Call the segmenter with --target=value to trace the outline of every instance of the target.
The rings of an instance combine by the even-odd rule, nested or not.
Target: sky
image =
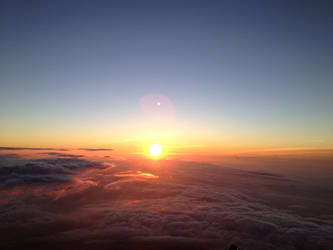
[[[148,0],[96,1],[46,0],[32,1],[1,0],[0,8],[0,249],[24,249],[159,249],[221,250],[236,244],[241,250],[292,250],[333,249],[333,83],[333,1],[246,1]]]
[[[157,141],[176,153],[185,151],[211,153],[233,152],[244,150],[297,149],[329,149],[333,147],[333,83],[333,50],[332,15],[333,5],[330,1],[61,1],[0,1],[0,146],[17,147],[110,147],[128,152],[138,152],[147,144]],[[159,114],[148,111],[163,107]]]

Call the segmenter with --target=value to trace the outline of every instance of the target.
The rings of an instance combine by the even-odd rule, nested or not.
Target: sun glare
[[[152,144],[149,148],[149,152],[151,155],[157,157],[155,156],[160,156],[162,152],[162,146],[159,144]]]

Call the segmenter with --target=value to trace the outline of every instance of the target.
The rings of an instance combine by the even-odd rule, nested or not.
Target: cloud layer
[[[90,168],[104,168],[103,164],[82,159],[78,159],[70,155],[66,155],[66,157],[71,157],[73,158],[50,158],[30,160],[29,161],[25,160],[18,161],[17,158],[13,164],[6,164],[0,167],[0,188],[5,188],[14,186],[19,185],[26,185],[29,187],[32,185],[43,185],[51,183],[63,183],[72,182],[73,180],[72,176],[78,174],[80,170],[84,170]],[[64,155],[56,153],[57,156],[62,156]]]
[[[239,245],[243,249],[332,249],[333,239],[333,207],[329,195],[314,187],[277,175],[260,172],[235,170],[210,164],[178,161],[164,161],[154,162],[143,160],[111,161],[104,163],[73,157],[47,158],[30,160],[16,159],[10,165],[10,159],[0,166],[1,189],[0,194],[0,232],[4,240],[0,242],[0,246],[5,249],[161,249],[226,249],[231,244]]]

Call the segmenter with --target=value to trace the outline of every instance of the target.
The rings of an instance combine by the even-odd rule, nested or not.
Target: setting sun
[[[162,152],[162,146],[159,144],[152,144],[149,148],[149,153],[153,156],[160,156]]]

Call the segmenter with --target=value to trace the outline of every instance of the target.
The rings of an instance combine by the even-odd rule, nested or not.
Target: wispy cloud
[[[113,151],[113,149],[109,148],[80,148],[80,150],[91,151]]]
[[[84,155],[71,154],[67,154],[55,152],[45,152],[44,154],[50,155],[51,156],[66,157],[83,157]]]
[[[0,147],[0,150],[37,150],[35,151],[49,150],[66,151],[69,149],[59,148],[51,148],[35,147]]]

